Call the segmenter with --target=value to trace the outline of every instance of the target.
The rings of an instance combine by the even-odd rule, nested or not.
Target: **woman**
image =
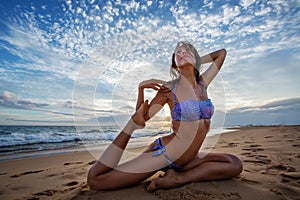
[[[89,171],[87,182],[91,189],[96,190],[110,190],[117,189],[133,185],[142,181],[148,178],[160,170],[164,170],[166,172],[164,176],[152,180],[146,189],[150,191],[161,188],[170,188],[197,181],[205,181],[226,179],[234,177],[240,174],[242,170],[242,164],[240,159],[234,155],[228,154],[209,153],[204,155],[198,152],[210,127],[210,119],[213,114],[214,107],[207,95],[207,88],[219,71],[223,64],[226,54],[226,50],[222,49],[200,57],[196,49],[188,42],[179,42],[172,57],[171,74],[176,77],[172,82],[166,83],[162,81],[154,79],[142,82],[139,87],[139,91],[136,109],[136,113],[132,117],[124,128],[111,144],[104,152],[99,160]],[[145,122],[158,112],[165,104],[169,105],[172,117],[172,126],[173,132],[169,135],[159,138],[149,145],[146,151],[135,158],[119,165],[120,159],[133,131],[145,127]],[[144,95],[143,91],[146,87],[158,90],[157,94],[148,106],[148,101],[144,101]],[[212,63],[204,73],[200,75],[201,64]]]

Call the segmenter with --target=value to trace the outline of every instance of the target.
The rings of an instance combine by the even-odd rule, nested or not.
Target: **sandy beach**
[[[242,127],[235,131],[222,134],[214,148],[213,152],[219,152],[232,153],[238,155],[243,162],[244,168],[243,172],[237,177],[230,180],[191,183],[177,188],[166,190],[157,190],[150,193],[145,190],[145,182],[139,184],[135,186],[115,191],[100,192],[92,191],[86,186],[86,178],[87,172],[96,159],[87,151],[81,152],[69,153],[47,156],[9,160],[0,162],[0,199],[4,200],[9,199],[29,199],[33,200],[42,199],[99,199],[103,200],[134,199],[152,200],[159,199],[228,199],[232,200],[237,199],[273,200],[278,199],[300,199],[300,126],[269,126],[267,127]],[[133,151],[143,151],[142,147]]]

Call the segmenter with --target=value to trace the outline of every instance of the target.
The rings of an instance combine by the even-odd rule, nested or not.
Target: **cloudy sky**
[[[226,125],[269,124],[300,124],[300,83],[299,79],[300,69],[300,25],[299,0],[270,0],[258,1],[252,0],[212,1],[208,0],[174,1],[136,1],[105,1],[87,0],[83,1],[59,0],[31,1],[1,0],[0,8],[0,125],[73,125],[104,124],[112,122],[117,123],[122,119],[127,117],[134,111],[138,82],[152,78],[170,80],[169,69],[171,56],[177,41],[184,40],[190,41],[199,51],[201,55],[223,48],[227,49],[227,57],[221,72],[211,86],[209,93],[216,106],[215,120]],[[164,108],[159,116],[168,116],[168,109]],[[152,98],[155,92],[147,91],[147,98]]]

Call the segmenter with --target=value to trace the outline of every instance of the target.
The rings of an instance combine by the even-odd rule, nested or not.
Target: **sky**
[[[99,125],[114,124],[121,125],[134,111],[138,85],[142,81],[149,79],[171,80],[169,73],[171,56],[178,41],[189,41],[196,47],[201,56],[224,47],[227,51],[227,57],[219,74],[210,86],[208,91],[216,109],[213,121],[224,126],[251,125],[300,124],[300,83],[299,79],[300,69],[300,25],[299,0],[265,0],[261,1],[247,0],[162,1],[158,0],[141,1],[133,0],[129,1],[63,0],[30,1],[0,0],[0,125]],[[165,107],[153,121],[161,122],[169,113],[169,109]],[[147,99],[154,98],[155,92],[148,89],[145,94]]]

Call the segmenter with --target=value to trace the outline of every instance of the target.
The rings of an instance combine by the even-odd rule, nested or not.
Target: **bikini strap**
[[[166,152],[166,150],[164,146],[161,141],[161,138],[159,138],[155,140],[155,143],[158,145],[156,146],[151,150],[157,150],[156,152],[152,153],[152,157],[157,156],[161,154],[165,157],[167,161],[169,166],[175,170],[178,171],[182,169],[183,168],[179,166],[174,163],[168,156]]]
[[[165,150],[163,144],[162,146],[161,139],[159,138],[155,140],[155,143],[158,144],[151,149],[156,152],[152,153],[152,157],[155,156],[162,154]]]

